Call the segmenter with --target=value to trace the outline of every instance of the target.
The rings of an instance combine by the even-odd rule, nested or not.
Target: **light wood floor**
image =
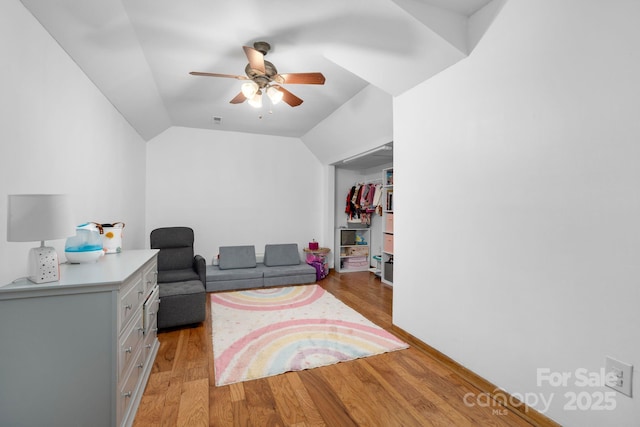
[[[526,426],[534,425],[495,403],[488,406],[476,404],[488,400],[476,398],[482,394],[449,367],[413,345],[408,349],[329,366],[226,386],[216,387],[214,381],[210,313],[208,304],[206,321],[198,327],[159,333],[160,348],[137,414],[134,426],[376,426]],[[319,284],[379,326],[391,331],[392,290],[369,272],[340,274],[333,272]]]

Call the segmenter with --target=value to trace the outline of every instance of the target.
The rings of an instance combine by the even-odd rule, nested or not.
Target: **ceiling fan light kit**
[[[282,99],[284,94],[273,86],[269,86],[266,91],[273,105],[275,105],[279,103]]]
[[[261,108],[262,106],[262,93],[259,89],[253,97],[248,100],[249,105],[250,105],[255,108]]]
[[[248,81],[250,82],[243,83],[241,87],[241,91],[245,98],[249,99],[253,98],[258,91],[259,90],[259,86],[253,81]]]
[[[267,42],[254,42],[254,47],[242,46],[249,62],[245,68],[245,76],[191,71],[190,75],[214,77],[233,78],[240,80],[249,80],[241,85],[241,91],[229,102],[233,104],[243,103],[246,99],[250,105],[256,108],[262,107],[262,94],[266,93],[273,105],[283,101],[292,107],[302,104],[303,100],[280,85],[287,84],[311,84],[322,85],[326,82],[324,75],[318,72],[278,74],[276,67],[270,62],[263,59],[271,47]]]

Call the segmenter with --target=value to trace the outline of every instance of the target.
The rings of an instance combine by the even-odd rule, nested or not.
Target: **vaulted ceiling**
[[[179,126],[300,137],[370,84],[395,97],[467,56],[490,24],[502,0],[325,0],[321,2],[294,0],[248,0],[236,1],[185,0],[20,0],[146,141],[172,126]],[[243,76],[247,60],[241,46],[252,46],[255,41],[267,41],[272,47],[266,58],[281,72],[322,72],[327,79],[324,85],[285,85],[287,89],[305,101],[296,108],[282,103],[272,106],[267,99],[261,109],[229,102],[240,90],[241,81],[229,78],[191,76],[190,70]]]

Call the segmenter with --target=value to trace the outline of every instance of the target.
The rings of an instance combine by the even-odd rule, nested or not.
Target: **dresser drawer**
[[[139,350],[144,339],[144,332],[142,316],[142,310],[140,307],[133,316],[133,320],[125,330],[119,341],[118,356],[118,378],[120,379],[129,368]]]
[[[136,352],[133,355],[133,362],[125,373],[124,378],[119,382],[117,408],[118,418],[120,420],[124,420],[130,417],[126,417],[126,416],[137,393],[137,390],[140,386],[139,381],[144,369],[144,356],[141,348],[138,348]]]
[[[143,274],[144,288],[146,294],[151,289],[157,284],[157,263],[155,259],[144,266],[143,270]]]
[[[122,287],[119,305],[119,330],[121,331],[127,324],[129,320],[140,306],[141,306],[144,300],[145,291],[144,290],[144,286],[142,278],[142,274],[136,274]]]
[[[142,350],[144,357],[145,363],[153,363],[153,360],[147,360],[150,356],[154,350],[154,346],[157,340],[157,329],[153,329],[149,334],[145,336]]]
[[[143,305],[143,323],[145,335],[149,333],[151,328],[155,328],[157,324],[157,315],[159,307],[160,300],[159,299],[159,289],[156,285],[147,299]]]

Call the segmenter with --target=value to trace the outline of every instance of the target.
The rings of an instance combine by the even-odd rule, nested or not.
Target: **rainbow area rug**
[[[314,284],[211,294],[212,321],[215,382],[218,386],[272,376],[291,371],[303,370],[407,348],[407,344],[365,318],[319,286]]]

